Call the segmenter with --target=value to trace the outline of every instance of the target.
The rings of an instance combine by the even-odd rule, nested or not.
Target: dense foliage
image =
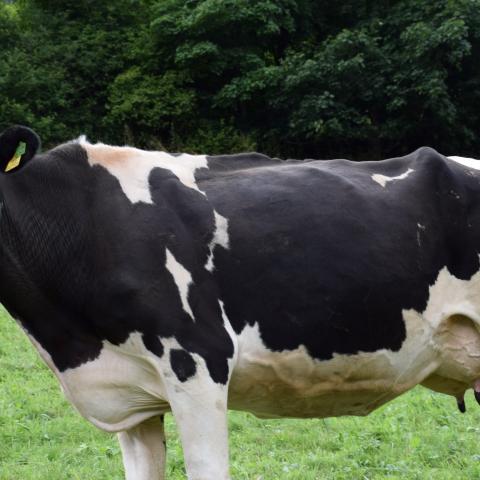
[[[405,153],[427,143],[447,154],[480,155],[480,0],[348,0],[340,3],[323,0],[179,0],[22,0],[0,3],[0,129],[15,122],[32,125],[49,145],[85,133],[92,139],[174,150],[214,153],[256,149],[276,156],[376,158]]]

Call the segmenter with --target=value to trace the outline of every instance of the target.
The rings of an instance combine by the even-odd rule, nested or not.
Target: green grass
[[[457,411],[454,399],[417,388],[366,418],[335,418],[323,420],[259,420],[249,414],[230,412],[230,440],[232,475],[234,479],[270,480],[277,479],[301,480],[326,479],[338,480],[367,479],[480,479],[480,408],[475,404],[471,394],[467,398],[467,414],[462,415]],[[99,431],[82,419],[64,399],[56,380],[40,360],[24,334],[6,314],[0,311],[0,480],[123,479],[120,451],[115,437]],[[168,479],[184,479],[183,458],[173,420],[170,414],[167,419],[168,457]]]

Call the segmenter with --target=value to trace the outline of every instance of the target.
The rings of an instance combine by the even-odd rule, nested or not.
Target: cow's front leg
[[[227,401],[226,386],[214,385],[209,385],[204,388],[197,384],[198,389],[189,389],[187,384],[184,388],[176,389],[174,400],[170,403],[179,431],[183,449],[188,480],[230,480],[229,471],[227,415]]]
[[[118,437],[122,452],[126,480],[163,480],[165,472],[166,448],[164,431],[163,416],[159,417],[154,417],[128,430],[119,433]]]

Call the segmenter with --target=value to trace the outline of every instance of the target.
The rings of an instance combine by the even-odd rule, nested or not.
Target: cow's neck
[[[81,315],[83,292],[76,272],[82,269],[80,246],[83,240],[82,235],[84,231],[81,217],[69,208],[73,199],[81,203],[81,191],[75,190],[75,182],[70,182],[70,188],[66,190],[62,171],[57,164],[43,165],[40,159],[18,174],[1,178],[0,188],[2,195],[2,214],[0,226],[1,249],[0,274],[0,300],[14,317],[37,339],[41,331],[42,343],[53,341],[65,332],[66,324],[62,319],[72,315]]]

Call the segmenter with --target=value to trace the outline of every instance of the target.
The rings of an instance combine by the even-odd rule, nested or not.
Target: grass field
[[[319,420],[292,420],[270,421],[259,420],[248,414],[233,412],[229,416],[232,476],[235,480],[246,479],[258,480],[287,479],[295,480],[332,479],[338,480],[367,479],[480,479],[480,407],[475,404],[471,392],[467,399],[467,414],[461,415],[457,410],[454,399],[417,388],[366,418],[346,418]],[[122,479],[121,455],[115,437],[99,431],[82,419],[63,398],[56,380],[40,360],[24,334],[4,312],[0,311],[0,480]],[[167,417],[168,455],[168,479],[184,479],[183,459],[172,416]]]

